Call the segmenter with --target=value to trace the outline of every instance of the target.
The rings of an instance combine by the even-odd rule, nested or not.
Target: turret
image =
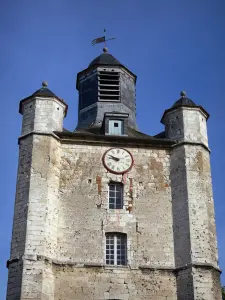
[[[166,137],[178,141],[173,147],[170,156],[170,174],[172,198],[173,222],[174,243],[175,263],[177,271],[177,287],[178,299],[220,299],[220,291],[218,288],[220,272],[218,265],[218,258],[216,234],[212,188],[210,165],[210,155],[208,147],[208,143],[206,122],[209,116],[203,107],[196,105],[191,99],[187,98],[185,92],[181,92],[181,98],[175,102],[173,106],[165,111],[161,121],[165,126],[165,131]],[[204,295],[202,290],[204,284]]]
[[[20,101],[19,111],[23,116],[22,131],[22,135],[25,135],[34,132],[50,133],[54,131],[63,131],[63,120],[66,115],[67,111],[67,105],[62,99],[55,95],[52,91],[47,88],[47,82],[42,82],[42,88],[38,90],[30,96]]]
[[[161,121],[165,126],[166,137],[170,139],[176,140],[180,142],[188,142],[201,143],[208,147],[207,127],[206,124],[207,118],[208,120],[209,115],[202,106],[197,105],[190,99],[186,97],[186,94],[183,90],[181,93],[181,98],[177,100],[171,108],[165,111]]]
[[[59,184],[60,149],[60,143],[53,133],[55,131],[63,131],[63,118],[66,116],[67,106],[63,100],[58,97],[47,88],[47,83],[43,82],[42,88],[20,102],[20,107],[19,112],[23,115],[22,134],[19,139],[19,161],[13,227],[10,258],[8,262],[9,274],[9,279],[7,295],[7,299],[25,299],[29,298],[39,300],[45,297],[52,300],[53,289],[52,270],[39,260],[39,257],[56,257],[57,233],[58,218]],[[29,274],[31,268],[38,269],[39,274],[44,274],[38,280],[36,276],[36,273]],[[50,278],[46,287],[42,283],[45,276]],[[27,290],[27,281],[32,282],[32,289]]]

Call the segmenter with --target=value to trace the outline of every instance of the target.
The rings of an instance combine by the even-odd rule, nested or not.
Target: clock
[[[131,154],[128,150],[121,148],[111,148],[104,153],[103,158],[103,163],[106,169],[112,173],[118,174],[122,174],[127,172],[132,168],[133,164],[133,158]]]

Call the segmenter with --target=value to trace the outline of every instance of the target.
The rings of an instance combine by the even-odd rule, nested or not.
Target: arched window
[[[109,185],[109,209],[123,209],[123,184],[114,182],[111,182]]]
[[[127,235],[122,233],[107,233],[106,236],[106,264],[109,265],[127,265]]]

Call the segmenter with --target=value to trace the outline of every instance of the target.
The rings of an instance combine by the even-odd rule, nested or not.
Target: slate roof
[[[94,65],[121,65],[121,63],[112,55],[106,52],[107,53],[103,53],[97,57],[93,60],[92,61],[89,65],[89,67],[93,66]]]
[[[54,97],[58,99],[59,97],[57,96],[50,90],[46,87],[43,87],[33,93],[32,96],[48,97]]]
[[[151,136],[148,135],[140,132],[132,128],[128,127],[128,136],[106,135],[100,133],[100,129],[94,128],[86,130],[82,130],[82,129],[72,132],[65,129],[64,130],[63,132],[53,132],[60,138],[70,140],[77,139],[85,141],[91,140],[96,141],[113,142],[129,144],[138,144],[138,145],[142,144],[159,146],[159,147],[163,146],[170,147],[176,143],[175,141],[168,139],[164,137],[162,138]]]
[[[173,105],[172,108],[178,107],[180,106],[184,106],[182,105],[186,106],[190,106],[194,107],[192,106],[197,106],[192,100],[186,97],[182,97],[176,101]]]
[[[186,92],[185,91],[181,91],[180,95],[182,96],[172,105],[172,107],[164,111],[164,113],[161,119],[161,123],[165,124],[164,123],[164,120],[165,116],[168,112],[172,111],[177,108],[180,107],[190,107],[202,109],[200,110],[206,115],[206,119],[210,118],[208,113],[202,106],[195,104],[195,102],[186,96]]]
[[[65,115],[66,117],[68,106],[64,101],[63,99],[55,95],[51,90],[47,88],[47,85],[44,81],[42,84],[42,87],[36,91],[31,95],[25,98],[20,101],[19,110],[20,113],[22,113],[23,108],[22,110],[23,103],[27,101],[29,99],[35,97],[51,98],[55,98],[57,99],[65,105],[66,105]]]

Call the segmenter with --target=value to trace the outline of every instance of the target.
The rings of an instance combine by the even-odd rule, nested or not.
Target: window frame
[[[129,114],[125,113],[111,112],[113,113],[105,113],[104,115],[104,119],[102,129],[102,133],[106,134],[104,135],[119,136],[127,136],[128,134],[128,120]],[[120,134],[111,134],[109,130],[109,125],[110,121],[122,121],[121,128],[122,129]]]
[[[108,185],[108,209],[112,210],[123,209],[124,207],[124,185],[122,183],[118,182],[110,182]],[[117,193],[120,194],[120,198],[118,202],[117,202],[118,198],[117,197]],[[110,196],[110,192],[114,192],[114,195],[112,196]],[[114,190],[110,190],[111,187],[114,187]],[[115,202],[110,201],[112,198],[114,201]],[[120,188],[120,191],[116,190],[119,188]],[[114,206],[115,207],[110,207],[110,205]],[[119,202],[119,205],[118,203]]]
[[[109,119],[108,128],[108,134],[111,135],[118,135],[116,136],[120,135],[118,136],[124,135],[124,120],[120,119]],[[116,127],[121,128],[119,129],[121,130],[117,132],[119,133],[116,133],[110,132],[111,126],[110,124],[112,123],[112,127],[114,124],[114,129],[116,126],[115,125],[117,122],[119,126]]]
[[[105,248],[105,262],[107,266],[127,266],[127,234],[123,233],[112,232],[108,232],[105,236],[105,243],[106,241]],[[120,250],[119,254],[118,250]],[[114,241],[113,242],[113,243],[110,242]]]

